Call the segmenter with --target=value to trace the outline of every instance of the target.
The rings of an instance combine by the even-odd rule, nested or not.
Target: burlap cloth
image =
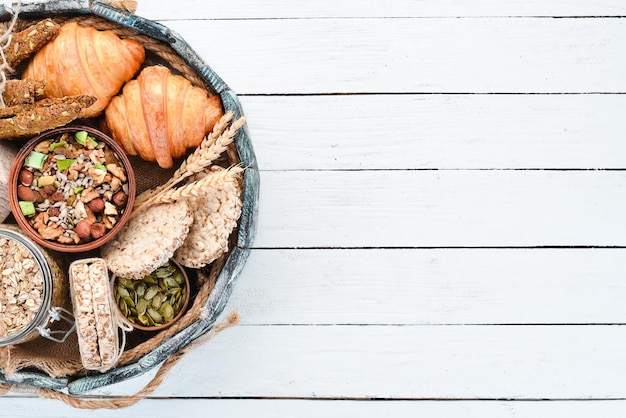
[[[0,369],[7,377],[19,370],[34,369],[42,371],[52,377],[78,378],[94,373],[83,368],[79,354],[77,337],[74,332],[64,343],[57,343],[41,337],[23,344],[0,348]],[[202,313],[204,305],[229,254],[227,253],[205,269],[188,271],[192,285],[191,293],[192,301],[186,313],[174,324],[158,333],[135,330],[127,335],[126,346],[118,364],[120,366],[135,362],[174,335],[199,319]],[[200,78],[169,45],[101,18],[89,15],[68,17],[54,16],[53,20],[61,24],[72,21],[102,30],[112,30],[122,38],[131,38],[140,41],[146,50],[146,65],[157,63],[164,64],[184,76],[194,84],[215,93],[213,89]],[[235,324],[238,320],[237,314],[233,313],[223,322],[217,325],[207,334],[166,360],[150,383],[135,395],[117,400],[95,401],[78,399],[66,394],[48,389],[37,389],[36,393],[43,397],[59,399],[75,407],[89,409],[108,408],[113,409],[132,405],[146,396],[158,386],[166,373],[187,351],[210,338],[223,329]],[[174,171],[155,170],[152,164],[144,162],[138,158],[131,158],[136,177],[138,193],[166,182]],[[235,146],[231,145],[218,164],[227,166],[239,163]],[[121,0],[109,0],[110,4],[123,10],[134,11],[137,2]],[[34,22],[17,18],[14,30],[19,31]],[[68,296],[62,304],[65,309],[72,311],[70,298]],[[20,389],[5,385],[0,385],[0,395],[10,389]],[[230,248],[234,247],[237,234],[236,229],[231,236]],[[9,27],[7,23],[0,27],[0,33]],[[81,258],[98,254],[82,254]],[[73,260],[67,259],[67,265]]]

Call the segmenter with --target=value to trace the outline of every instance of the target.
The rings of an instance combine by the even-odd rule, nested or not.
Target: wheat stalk
[[[202,192],[224,182],[231,181],[243,172],[243,168],[238,165],[223,170],[210,172],[200,179],[189,183],[177,188],[173,188],[159,193],[153,196],[133,210],[131,218],[144,209],[157,204],[175,202],[181,199],[197,196]]]
[[[135,207],[138,208],[150,199],[159,194],[169,190],[189,177],[202,171],[212,164],[211,163],[223,153],[233,141],[236,133],[245,122],[245,117],[241,117],[236,121],[226,130],[227,125],[233,119],[233,112],[229,111],[215,124],[212,131],[201,143],[192,154],[190,154],[172,176],[169,181],[154,189],[146,191],[137,197],[135,201]]]
[[[233,111],[228,111],[221,117],[215,125],[211,133],[203,139],[203,140],[192,154],[190,154],[173,175],[171,181],[183,175],[188,170],[188,166],[196,164],[201,157],[203,153],[207,152],[206,149],[213,149],[217,143],[224,134],[224,132],[234,116]]]
[[[245,123],[245,117],[242,117],[233,122],[231,126],[219,136],[215,140],[213,144],[207,148],[199,150],[200,152],[192,154],[188,160],[184,172],[179,173],[180,179],[181,180],[201,172],[206,168],[222,154],[234,140],[235,134]]]

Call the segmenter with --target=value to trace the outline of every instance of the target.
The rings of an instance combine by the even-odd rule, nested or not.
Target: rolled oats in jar
[[[73,319],[70,313],[61,308],[68,292],[65,273],[58,263],[51,255],[20,232],[18,227],[11,225],[0,225],[0,346],[4,346],[28,342],[41,335],[54,341],[63,342],[74,329]],[[56,321],[63,321],[65,325],[53,331],[47,325]]]

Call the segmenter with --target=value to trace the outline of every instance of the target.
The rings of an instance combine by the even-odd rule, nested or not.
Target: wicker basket
[[[163,373],[200,337],[206,338],[215,332],[217,317],[222,313],[236,280],[246,261],[255,234],[259,186],[257,164],[247,128],[244,124],[224,158],[224,164],[240,164],[246,168],[243,175],[242,213],[237,227],[231,236],[229,252],[203,270],[193,272],[198,278],[197,292],[189,310],[176,324],[158,333],[139,335],[125,350],[117,367],[105,373],[90,372],[83,370],[78,357],[73,363],[71,358],[64,359],[63,367],[44,367],[34,371],[30,366],[26,372],[23,363],[15,366],[14,370],[4,370],[4,374],[0,373],[0,382],[5,390],[24,388],[38,392],[40,396],[60,399],[75,407],[90,408],[115,408],[128,406],[142,398],[160,382]],[[145,48],[147,59],[163,64],[180,73],[194,84],[220,95],[225,111],[233,110],[235,119],[243,115],[242,107],[236,95],[224,82],[180,36],[162,25],[99,1],[79,0],[54,0],[22,5],[16,25],[17,30],[47,16],[60,23],[72,20],[101,29],[112,29],[121,37],[139,40]],[[113,401],[85,401],[72,396],[138,376],[158,366],[160,370],[149,388],[132,397]],[[14,16],[12,10],[0,6],[0,20],[7,22]],[[33,357],[31,366],[36,365],[41,359]],[[20,355],[28,355],[28,346]]]

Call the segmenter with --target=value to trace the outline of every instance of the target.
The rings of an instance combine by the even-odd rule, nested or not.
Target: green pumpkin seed
[[[155,285],[158,283],[156,279],[149,275],[144,277],[143,282],[148,284],[151,285]]]
[[[168,278],[164,278],[163,280],[167,288],[167,289],[176,288],[180,288],[180,286],[178,282],[172,277],[166,277]]]
[[[174,316],[174,310],[172,306],[168,303],[164,303],[159,311],[160,313],[164,318],[166,322],[168,322],[172,320]]]
[[[166,295],[170,296],[175,295],[181,292],[181,288],[179,287],[175,287],[167,290]]]
[[[163,322],[163,318],[162,317],[156,310],[151,307],[150,306],[147,310],[147,313],[150,319],[151,318],[155,323],[159,324]]]
[[[124,299],[122,299],[119,306],[122,312],[125,316],[129,316],[129,310]]]
[[[130,295],[127,289],[120,284],[118,284],[117,288],[118,294],[122,297],[129,297]]]
[[[131,280],[119,277],[114,289],[114,295],[122,313],[128,318],[130,322],[150,326],[158,325],[169,322],[179,313],[185,300],[187,290],[184,285],[184,275],[173,263],[167,262],[152,273],[141,280]]]
[[[152,300],[154,297],[159,291],[159,287],[155,286],[151,286],[151,287],[147,289],[144,295],[144,298],[147,300]]]
[[[180,285],[182,285],[184,282],[184,277],[182,273],[178,270],[177,270],[173,272],[173,277],[176,282]]]
[[[162,297],[160,293],[158,293],[152,300],[151,306],[155,309],[159,309],[162,303]]]
[[[139,298],[139,299],[136,306],[137,312],[140,316],[141,315],[145,314],[148,304],[148,302],[143,298]]]
[[[150,321],[148,316],[144,314],[142,314],[137,316],[137,318],[140,323],[145,326],[149,326],[150,325]]]
[[[138,297],[143,297],[146,291],[147,287],[143,282],[139,282],[136,287],[135,290]]]
[[[134,303],[133,299],[128,296],[129,297],[123,297],[123,300],[129,308],[133,308],[135,307],[135,303]]]
[[[123,278],[119,278],[121,279],[118,279],[118,283],[127,288],[132,287],[133,285],[133,280]]]
[[[153,273],[156,278],[163,278],[168,277],[172,274],[169,268],[163,267],[162,267],[158,269]]]

